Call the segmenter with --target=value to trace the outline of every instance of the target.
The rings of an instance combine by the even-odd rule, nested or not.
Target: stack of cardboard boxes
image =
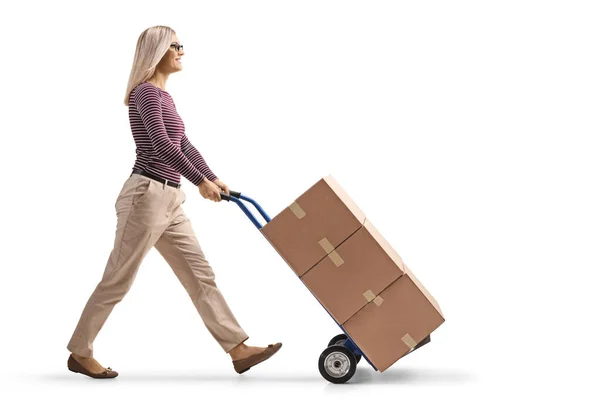
[[[414,274],[403,262],[401,258],[330,174],[316,183],[261,229],[266,238],[331,315],[343,328],[375,367],[382,372],[406,354],[444,322],[444,318],[437,302],[417,279]]]

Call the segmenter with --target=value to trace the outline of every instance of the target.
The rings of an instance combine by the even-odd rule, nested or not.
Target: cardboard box
[[[405,266],[404,274],[379,294],[380,302],[371,301],[342,325],[350,337],[378,370],[383,372],[441,325],[445,320],[437,302],[417,279],[412,271]]]
[[[321,179],[301,195],[288,207],[282,211],[261,228],[261,232],[297,275],[301,276],[309,270],[361,227],[365,220],[365,215],[335,180],[333,176],[329,175]]]
[[[399,255],[373,225],[367,218],[364,225],[343,242],[300,278],[332,316],[338,324],[342,324],[371,301],[379,301],[378,296],[381,292],[404,273],[404,263]]]

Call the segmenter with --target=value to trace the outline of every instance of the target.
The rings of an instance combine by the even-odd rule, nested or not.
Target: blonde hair
[[[175,32],[171,27],[158,25],[151,27],[142,32],[138,39],[132,67],[130,74],[124,101],[125,106],[129,106],[129,100],[132,90],[139,84],[151,78],[154,74],[157,65],[169,49],[171,43],[172,37]]]

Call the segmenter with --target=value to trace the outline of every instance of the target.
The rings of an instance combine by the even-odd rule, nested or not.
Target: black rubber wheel
[[[324,350],[320,355],[318,364],[321,375],[329,382],[338,384],[347,382],[355,374],[357,363],[354,354],[347,348],[341,345],[331,345]]]
[[[344,343],[348,338],[346,334],[341,334],[334,336],[329,342],[328,347],[334,345],[343,345]],[[359,363],[362,358],[362,355],[358,354],[360,355],[355,355],[356,360],[357,364]]]
[[[339,334],[335,336],[329,341],[328,346],[339,344],[343,344],[347,339],[347,335],[345,334]],[[342,343],[337,343],[340,342]]]

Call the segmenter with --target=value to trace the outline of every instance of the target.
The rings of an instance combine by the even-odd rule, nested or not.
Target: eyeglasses
[[[170,48],[172,48],[176,50],[178,53],[181,50],[183,50],[183,45],[178,43],[174,43],[170,45]]]

